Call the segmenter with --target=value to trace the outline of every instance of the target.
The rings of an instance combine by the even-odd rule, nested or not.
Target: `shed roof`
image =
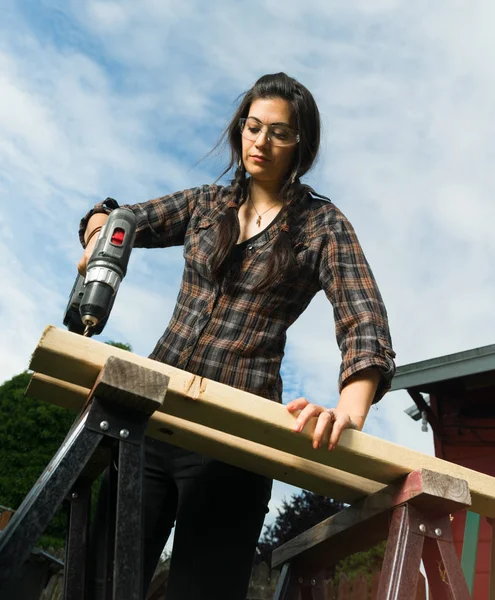
[[[495,344],[427,360],[400,366],[397,371],[392,383],[391,391],[403,389],[413,389],[423,392],[428,392],[437,387],[441,383],[484,373],[493,372],[495,377]]]

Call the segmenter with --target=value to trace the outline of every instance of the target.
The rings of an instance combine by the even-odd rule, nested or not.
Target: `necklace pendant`
[[[259,215],[256,221],[256,224],[259,228],[261,225],[261,215]]]

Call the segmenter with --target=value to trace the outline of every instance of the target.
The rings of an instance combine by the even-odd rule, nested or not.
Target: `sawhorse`
[[[142,510],[144,445],[145,433],[150,415],[163,404],[169,381],[168,376],[115,357],[108,357],[85,406],[62,445],[0,536],[0,586],[12,576],[28,557],[35,544],[64,500],[68,499],[70,504],[65,563],[64,600],[86,600],[90,501],[92,483],[111,461],[118,463],[118,470],[111,469],[110,482],[111,496],[114,500],[106,527],[108,538],[116,541],[109,545],[105,568],[106,598],[116,600],[142,600]]]
[[[469,507],[471,503],[468,485],[466,481],[424,470],[411,473],[399,483],[390,485],[320,523],[279,548],[273,553],[272,567],[283,566],[274,600],[327,600],[323,571],[349,555],[369,548],[388,537],[378,592],[376,600],[415,600],[421,559],[424,565],[433,600],[467,600],[471,598],[452,539],[450,514]]]

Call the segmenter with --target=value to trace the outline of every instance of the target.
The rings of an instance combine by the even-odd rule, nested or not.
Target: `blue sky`
[[[134,202],[216,180],[225,156],[204,157],[214,145],[235,107],[235,99],[263,73],[283,70],[303,82],[315,95],[324,121],[321,159],[308,180],[320,193],[330,196],[354,224],[386,301],[399,365],[495,342],[493,257],[494,253],[495,75],[493,69],[495,8],[489,0],[438,2],[395,0],[327,0],[243,2],[211,0],[42,1],[0,0],[0,316],[3,328],[0,356],[0,377],[2,381],[25,369],[46,324],[60,325],[81,250],[77,238],[78,219],[97,201],[111,195],[121,202]],[[171,316],[181,275],[182,249],[135,251],[109,323],[101,338],[130,342],[137,353],[147,355]],[[335,343],[331,307],[321,294],[291,329],[283,369],[286,401],[302,393],[317,403],[332,405],[337,399],[338,350]],[[389,394],[370,415],[365,428],[369,433],[431,454],[431,437],[403,414],[411,402],[406,393]],[[290,488],[276,486],[273,507]]]

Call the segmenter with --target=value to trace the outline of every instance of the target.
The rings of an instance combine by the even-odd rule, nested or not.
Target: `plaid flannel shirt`
[[[280,279],[264,292],[253,292],[254,285],[263,271],[267,255],[280,229],[277,218],[258,235],[239,246],[242,261],[230,286],[218,285],[212,281],[209,262],[216,234],[218,218],[225,210],[232,193],[230,187],[206,185],[126,207],[131,209],[137,217],[136,247],[164,247],[183,245],[185,265],[180,291],[170,323],[149,357],[207,378],[277,401],[281,401],[282,387],[280,368],[286,341],[286,331],[305,309],[316,293],[322,288],[333,306],[337,341],[342,357],[339,379],[339,392],[355,373],[376,366],[383,374],[374,401],[378,401],[388,389],[395,370],[394,357],[385,308],[374,278],[352,227],[346,218],[329,200],[306,193],[300,226],[290,233],[299,270],[297,278],[291,282]],[[80,235],[82,243],[87,221],[92,214],[107,211],[101,202],[81,220]]]

